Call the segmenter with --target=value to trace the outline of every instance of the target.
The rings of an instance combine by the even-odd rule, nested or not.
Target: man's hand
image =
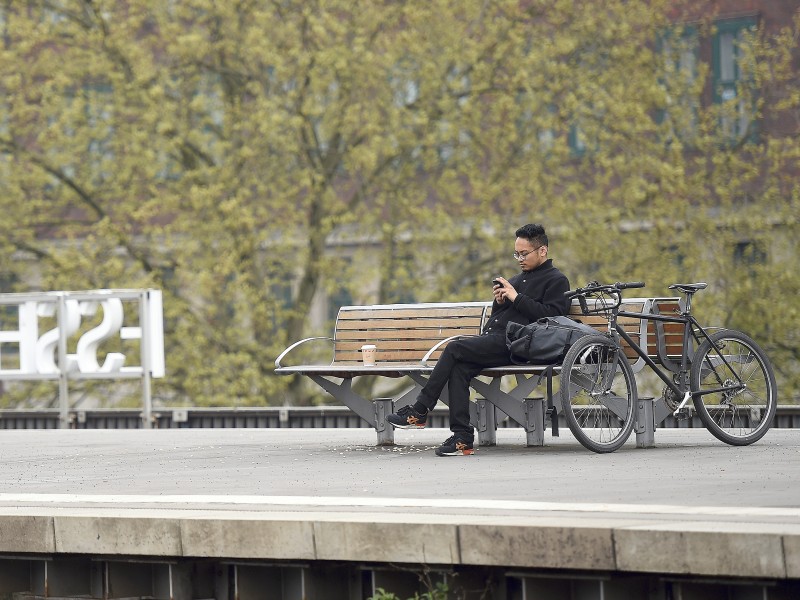
[[[518,294],[512,285],[504,278],[499,276],[494,279],[500,283],[493,287],[493,293],[495,300],[498,304],[503,304],[507,298],[512,303]]]

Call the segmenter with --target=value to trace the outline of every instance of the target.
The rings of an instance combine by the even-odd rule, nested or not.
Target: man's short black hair
[[[522,238],[529,240],[534,246],[549,246],[548,238],[543,226],[539,224],[526,224],[518,229],[515,233],[515,237]]]

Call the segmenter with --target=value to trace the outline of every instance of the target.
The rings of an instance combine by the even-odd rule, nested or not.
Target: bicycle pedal
[[[684,408],[679,410],[674,413],[674,417],[679,421],[686,420],[690,419],[692,415],[688,408]]]

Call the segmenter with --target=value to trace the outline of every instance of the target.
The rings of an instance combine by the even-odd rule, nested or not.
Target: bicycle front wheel
[[[569,350],[562,365],[560,380],[561,403],[567,423],[574,436],[587,448],[598,453],[613,452],[623,445],[630,435],[634,424],[637,395],[635,379],[629,363],[622,350],[611,338],[603,335],[591,335],[579,339]]]
[[[751,444],[765,435],[772,423],[777,407],[777,387],[771,364],[762,349],[748,336],[736,330],[722,330],[711,335],[709,340],[703,342],[694,355],[690,375],[690,382],[695,409],[704,425],[715,437],[726,443],[739,446]]]

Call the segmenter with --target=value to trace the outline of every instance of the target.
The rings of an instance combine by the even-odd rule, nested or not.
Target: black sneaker
[[[397,428],[406,429],[420,429],[425,427],[427,419],[427,413],[423,414],[416,411],[412,405],[408,405],[399,409],[396,414],[391,414],[386,417],[387,421]]]
[[[448,456],[471,455],[474,453],[473,444],[473,439],[463,435],[455,434],[446,440],[435,452],[437,456]]]

